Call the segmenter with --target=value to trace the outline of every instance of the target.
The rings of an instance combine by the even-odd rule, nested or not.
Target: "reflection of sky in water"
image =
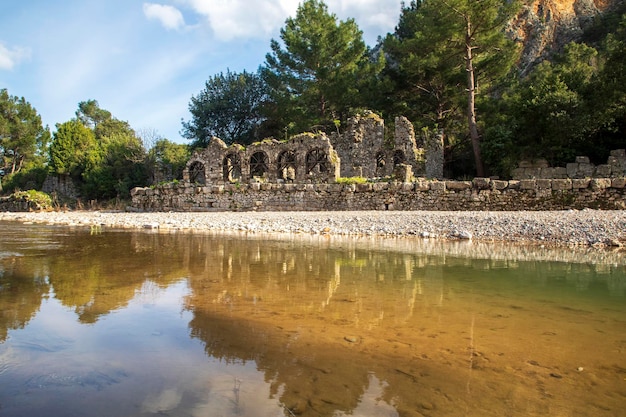
[[[336,248],[327,243],[222,239],[214,237],[130,233],[60,236],[53,248],[42,254],[38,242],[55,238],[33,235],[0,242],[0,248],[8,253],[19,247],[23,256],[0,259],[0,322],[7,338],[0,346],[0,416],[100,415],[243,416],[289,416],[288,408],[308,416],[386,416],[409,415],[454,415],[453,410],[469,410],[466,415],[522,415],[552,415],[592,406],[586,416],[613,416],[624,396],[621,360],[626,347],[623,304],[626,279],[623,266],[612,263],[571,263],[560,258],[558,262],[519,261],[503,257],[467,259],[452,253],[455,246],[446,246],[445,254],[382,250],[373,246]]]
[[[191,318],[191,312],[181,310],[181,300],[188,292],[186,281],[181,281],[167,288],[161,288],[147,281],[126,308],[113,312],[90,325],[79,324],[72,310],[63,306],[53,298],[44,301],[37,315],[25,329],[10,331],[7,343],[0,345],[0,359],[4,365],[0,370],[0,402],[3,416],[30,415],[68,415],[74,412],[78,415],[102,415],[100,410],[107,410],[108,415],[132,415],[173,412],[177,415],[202,415],[222,409],[229,415],[228,409],[238,408],[238,415],[276,415],[277,402],[268,399],[267,385],[253,364],[244,365],[220,362],[206,357],[203,344],[198,340],[190,339],[187,325]],[[239,386],[237,394],[234,389],[236,381]]]
[[[192,320],[192,313],[182,309],[182,299],[190,293],[185,279],[164,289],[151,281],[145,282],[134,298],[125,308],[114,311],[92,324],[81,324],[72,309],[64,306],[54,298],[44,300],[39,311],[26,328],[9,331],[8,341],[0,346],[0,402],[3,416],[98,415],[180,415],[203,416],[211,415],[266,416],[283,416],[283,409],[279,403],[280,395],[269,396],[269,384],[252,360],[245,363],[207,358],[203,342],[189,337],[188,323]],[[376,415],[397,416],[394,409],[379,398],[384,384],[371,375],[369,387],[353,415],[370,415],[371,410],[377,410]]]

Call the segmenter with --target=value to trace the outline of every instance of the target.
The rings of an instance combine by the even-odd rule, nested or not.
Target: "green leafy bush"
[[[25,191],[18,191],[12,194],[12,198],[16,200],[20,200],[25,201],[34,205],[36,209],[41,210],[48,210],[52,209],[52,198],[46,193],[40,191],[34,190],[29,190]]]

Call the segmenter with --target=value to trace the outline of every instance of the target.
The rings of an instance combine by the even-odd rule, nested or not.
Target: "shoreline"
[[[609,211],[585,209],[578,211],[528,211],[510,212],[488,211],[377,211],[285,212],[119,212],[97,211],[35,212],[0,212],[0,221],[79,227],[92,227],[116,229],[137,229],[167,232],[240,232],[258,234],[297,234],[383,237],[446,240],[466,240],[489,243],[516,243],[546,246],[621,247],[626,244],[626,211]]]

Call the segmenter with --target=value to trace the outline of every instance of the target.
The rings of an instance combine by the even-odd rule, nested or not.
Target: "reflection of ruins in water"
[[[47,292],[75,311],[80,323],[93,323],[137,297],[149,297],[150,292],[186,278],[190,291],[185,307],[194,315],[189,324],[191,337],[201,340],[208,357],[229,363],[253,363],[270,385],[269,394],[295,415],[318,416],[373,414],[373,409],[363,411],[365,400],[394,409],[387,414],[404,416],[437,415],[505,415],[513,408],[517,415],[551,415],[556,411],[589,410],[618,410],[624,397],[620,356],[626,347],[623,335],[624,260],[619,252],[558,251],[535,247],[466,244],[406,239],[368,239],[302,235],[279,239],[236,235],[227,236],[112,232],[93,237],[86,233],[58,233],[41,247],[47,256],[29,258],[28,264],[18,257],[0,256],[0,285],[30,285],[26,291],[34,309],[20,310],[7,291],[0,291],[2,309],[19,320],[1,322],[2,331],[26,324]],[[575,369],[581,364],[587,371],[579,375]],[[243,395],[248,381],[241,381]]]
[[[537,408],[535,386],[552,382],[549,375],[525,372],[528,363],[550,363],[553,350],[568,342],[572,353],[580,356],[579,349],[591,351],[596,335],[570,340],[580,331],[569,323],[582,324],[579,307],[559,304],[568,299],[578,303],[577,296],[591,287],[604,294],[624,289],[623,266],[546,263],[508,259],[472,259],[363,248],[359,245],[335,246],[321,240],[294,239],[287,241],[240,240],[233,238],[215,240],[197,237],[193,251],[203,262],[191,262],[189,308],[195,316],[190,324],[192,336],[203,340],[208,356],[231,362],[254,362],[271,386],[271,394],[294,414],[331,416],[354,411],[370,391],[380,389],[379,399],[393,405],[400,415],[422,415],[416,412],[462,406],[474,410],[493,409],[492,415],[504,415],[511,403],[511,389],[517,406],[531,414],[550,411],[551,403]],[[543,345],[536,353],[528,349],[529,336]],[[617,323],[609,320],[602,332],[615,332]],[[503,280],[497,275],[505,267],[512,276]],[[560,362],[549,369],[563,371],[565,364]],[[562,384],[564,392],[581,388]],[[545,301],[557,296],[560,301]],[[531,387],[518,390],[519,384]]]

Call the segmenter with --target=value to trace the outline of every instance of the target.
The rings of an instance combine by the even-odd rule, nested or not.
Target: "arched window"
[[[394,166],[396,166],[405,163],[405,156],[404,152],[400,150],[396,150],[393,155],[393,162]]]
[[[258,151],[251,155],[250,162],[250,175],[253,177],[263,177],[268,170],[268,157],[266,153]]]
[[[383,152],[378,152],[376,156],[376,168],[379,169],[384,169],[384,168],[386,164],[385,156]]]
[[[312,149],[306,156],[306,170],[307,174],[316,174],[325,173],[329,171],[328,163],[328,159],[327,155],[323,150],[319,149]]]
[[[223,165],[223,171],[224,181],[233,182],[240,180],[242,175],[241,172],[241,161],[239,155],[235,154],[229,154],[224,158]]]
[[[189,178],[191,183],[206,185],[206,176],[204,164],[198,161],[194,161],[189,167]]]
[[[278,160],[278,178],[285,180],[292,181],[296,180],[296,163],[297,161],[295,153],[291,151],[284,151],[279,155]]]

